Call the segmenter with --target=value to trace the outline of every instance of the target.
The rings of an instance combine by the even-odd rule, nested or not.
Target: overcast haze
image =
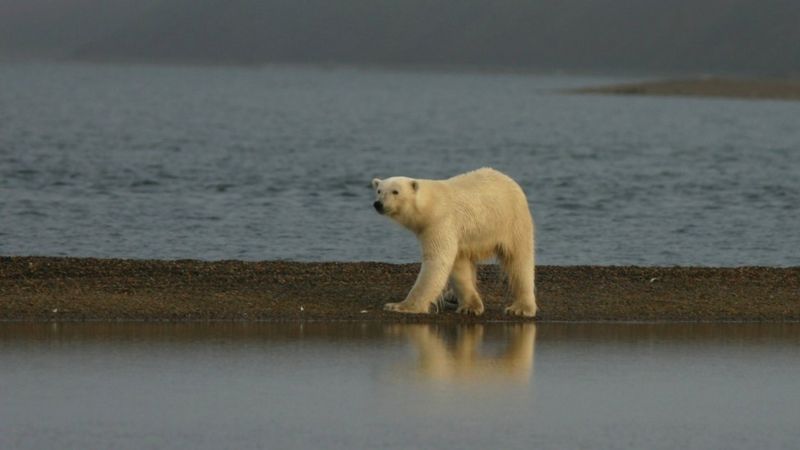
[[[800,71],[800,2],[793,0],[432,0],[166,0],[0,0],[0,57],[7,59],[43,58],[163,62],[238,63],[292,62],[451,65],[528,68],[550,70],[730,72],[775,75],[797,75]]]

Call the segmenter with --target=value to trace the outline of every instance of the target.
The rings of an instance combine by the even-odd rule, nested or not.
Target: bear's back
[[[526,199],[521,188],[513,179],[501,172],[491,168],[482,168],[458,175],[444,181],[452,195],[464,198],[473,202],[486,201],[493,202],[500,201]]]

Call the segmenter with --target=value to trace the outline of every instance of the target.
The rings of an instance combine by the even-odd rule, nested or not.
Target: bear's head
[[[417,204],[417,195],[420,185],[418,181],[407,177],[393,177],[383,180],[376,178],[372,180],[372,186],[375,191],[376,199],[373,205],[377,212],[387,216],[405,225],[407,221],[412,219],[416,216]]]

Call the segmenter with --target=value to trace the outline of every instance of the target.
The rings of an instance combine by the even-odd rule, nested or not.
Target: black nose
[[[373,206],[377,212],[383,214],[384,212],[384,208],[382,202],[378,201],[373,202]]]

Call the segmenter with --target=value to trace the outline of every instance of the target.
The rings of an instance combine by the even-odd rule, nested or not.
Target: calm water
[[[285,67],[226,68],[66,65],[0,65],[0,254],[160,258],[415,261],[419,254],[414,238],[372,212],[369,179],[399,174],[437,179],[486,165],[508,172],[527,190],[538,225],[539,262],[548,264],[741,265],[800,265],[800,102],[618,97],[559,94],[559,90],[619,80],[580,77]]]
[[[456,327],[375,324],[293,325],[0,324],[0,449],[169,448],[517,448],[707,448],[750,449],[797,448],[800,443],[800,325],[673,325],[541,324]]]

